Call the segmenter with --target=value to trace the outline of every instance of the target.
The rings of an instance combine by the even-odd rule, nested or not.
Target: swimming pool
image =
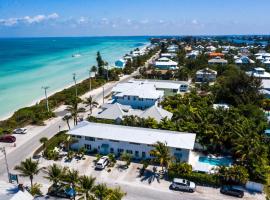
[[[227,157],[217,157],[219,158],[204,156],[200,156],[198,161],[202,163],[206,163],[214,166],[230,166],[232,163],[232,159]]]

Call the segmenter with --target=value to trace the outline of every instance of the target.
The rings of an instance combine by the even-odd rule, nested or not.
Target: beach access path
[[[50,119],[45,121],[45,126],[35,126],[31,125],[24,127],[28,129],[28,133],[23,135],[16,135],[17,140],[16,142],[16,146],[13,144],[0,143],[0,147],[4,146],[6,150],[8,166],[11,173],[15,166],[28,157],[31,157],[34,151],[41,145],[39,141],[42,137],[50,138],[56,134],[60,130],[68,130],[67,123],[62,120],[62,117],[68,112],[64,110],[67,106],[63,105],[54,110],[57,117]],[[104,97],[108,96],[111,92],[112,88],[117,84],[122,82],[126,82],[132,78],[133,76],[138,75],[138,70],[132,74],[121,77],[119,81],[113,82],[109,82],[104,85],[85,94],[81,96],[82,100],[91,95],[95,101],[102,105],[103,101],[103,87],[104,89]],[[2,153],[0,153],[0,180],[7,180],[7,171],[4,157]],[[85,112],[83,117],[86,118],[89,112]],[[71,128],[73,125],[72,120],[70,120]],[[80,107],[84,107],[86,105],[80,105]],[[88,108],[86,111],[90,110]]]

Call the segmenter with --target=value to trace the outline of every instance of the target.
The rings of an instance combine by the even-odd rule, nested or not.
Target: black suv
[[[233,196],[241,198],[244,196],[244,192],[242,190],[236,189],[231,186],[222,186],[220,190],[221,193],[227,195]]]

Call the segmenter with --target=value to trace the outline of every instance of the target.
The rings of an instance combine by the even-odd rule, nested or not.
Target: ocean
[[[146,45],[149,41],[149,37],[83,37],[79,38],[74,37],[70,38],[0,38],[0,118],[4,118],[10,115],[18,109],[36,103],[40,98],[44,97],[44,91],[41,86],[49,86],[48,93],[51,94],[69,85],[73,84],[72,74],[76,73],[78,82],[88,77],[88,70],[94,65],[96,65],[96,54],[99,50],[104,60],[113,66],[115,60],[120,58],[127,53],[136,48]],[[71,57],[75,54],[80,54],[80,57]]]

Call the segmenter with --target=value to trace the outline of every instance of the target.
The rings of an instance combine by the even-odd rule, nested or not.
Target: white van
[[[172,189],[176,189],[183,190],[191,192],[195,192],[196,188],[196,187],[195,183],[188,180],[182,179],[174,178],[172,183],[170,187]]]
[[[96,164],[95,169],[101,169],[102,170],[103,169],[108,165],[109,161],[108,157],[106,156],[104,156],[100,158]]]

